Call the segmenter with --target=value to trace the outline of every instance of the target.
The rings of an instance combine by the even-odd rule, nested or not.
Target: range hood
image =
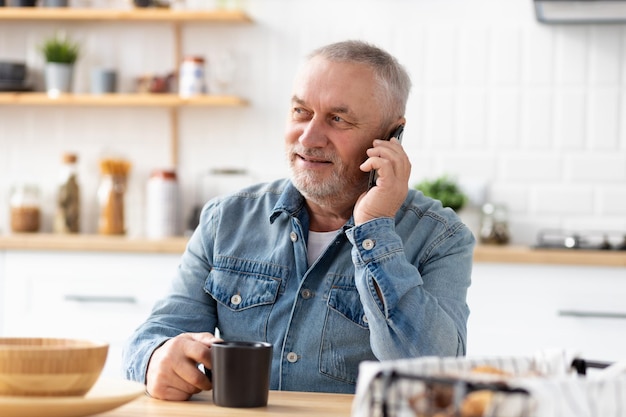
[[[626,0],[534,0],[535,10],[537,18],[540,22],[547,23],[622,23],[626,22]]]

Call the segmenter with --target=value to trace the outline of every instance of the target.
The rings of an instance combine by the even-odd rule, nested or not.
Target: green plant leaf
[[[44,41],[40,48],[47,62],[64,63],[72,64],[78,59],[80,48],[79,44],[56,33],[55,36]]]
[[[463,193],[455,180],[446,175],[433,179],[425,179],[413,187],[427,196],[439,200],[444,207],[449,207],[456,211],[460,210],[467,202],[467,196]]]

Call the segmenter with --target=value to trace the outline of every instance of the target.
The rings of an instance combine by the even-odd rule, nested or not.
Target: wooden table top
[[[258,416],[267,417],[282,416],[297,417],[350,417],[354,395],[348,394],[339,394],[281,391],[270,391],[267,407],[253,408],[226,408],[215,406],[212,401],[210,392],[204,392],[195,396],[191,400],[181,402],[157,400],[144,396],[109,412],[98,414],[98,417],[206,417],[210,416],[229,417],[245,416],[250,417]]]

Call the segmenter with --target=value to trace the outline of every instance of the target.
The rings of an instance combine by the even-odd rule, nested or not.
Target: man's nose
[[[327,141],[326,130],[324,124],[317,119],[313,118],[307,125],[303,131],[299,138],[299,143],[305,147],[315,148],[316,147],[322,147],[326,145]]]

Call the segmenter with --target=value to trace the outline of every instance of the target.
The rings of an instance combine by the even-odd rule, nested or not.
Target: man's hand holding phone
[[[392,132],[387,140],[374,139],[373,146],[367,150],[368,159],[361,165],[361,171],[370,172],[370,185],[368,191],[359,198],[355,206],[354,213],[355,224],[358,225],[375,218],[384,217],[394,217],[407,195],[408,191],[408,184],[411,168],[409,159],[401,145],[403,125],[401,125]]]

